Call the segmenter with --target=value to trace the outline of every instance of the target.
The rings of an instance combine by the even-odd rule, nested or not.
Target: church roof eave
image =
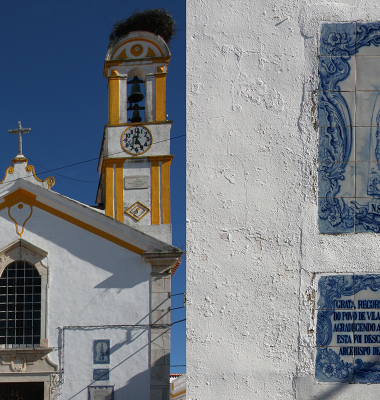
[[[140,231],[132,227],[107,216],[100,211],[92,207],[48,189],[43,188],[21,179],[3,187],[0,193],[0,210],[13,205],[19,202],[24,202],[56,216],[119,245],[141,255],[145,253],[160,252],[166,253],[171,252],[178,253],[178,258],[183,252],[174,246],[170,245]]]

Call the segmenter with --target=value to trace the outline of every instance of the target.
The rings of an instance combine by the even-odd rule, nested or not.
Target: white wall
[[[318,134],[313,125],[317,116],[313,108],[312,95],[317,86],[317,43],[320,21],[380,21],[380,11],[377,0],[361,1],[316,2],[291,0],[267,1],[203,1],[187,0],[187,7],[187,269],[187,327],[188,331],[187,352],[188,399],[241,399],[378,398],[379,385],[330,385],[316,383],[314,377],[313,289],[313,272],[361,272],[378,271],[380,237],[376,234],[336,235],[319,235],[317,224],[317,154]]]
[[[71,398],[81,400],[88,399],[87,386],[91,384],[98,385],[115,385],[115,393],[121,398],[138,399],[149,399],[149,384],[149,326],[150,297],[149,293],[151,268],[140,256],[70,223],[34,207],[32,216],[26,223],[23,239],[48,252],[48,256],[42,261],[49,266],[48,311],[48,331],[49,347],[54,347],[54,351],[48,356],[64,370],[63,381],[60,390],[64,399]],[[14,222],[8,217],[8,208],[0,211],[0,249],[18,239]],[[111,348],[110,365],[93,365],[93,343],[94,339],[109,339]],[[94,368],[110,368],[110,380],[93,383],[92,374]],[[130,327],[107,327],[107,325],[130,325]],[[90,327],[106,325],[101,329]],[[71,328],[78,326],[84,328]]]

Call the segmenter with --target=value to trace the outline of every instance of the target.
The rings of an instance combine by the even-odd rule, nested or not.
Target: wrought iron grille
[[[32,264],[21,261],[16,261],[7,266],[0,278],[0,344],[7,348],[28,347],[40,347],[41,316],[41,278],[37,270]]]

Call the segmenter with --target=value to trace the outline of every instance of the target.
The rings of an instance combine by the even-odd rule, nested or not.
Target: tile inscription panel
[[[319,173],[318,208],[319,232],[324,233],[340,233],[379,232],[380,226],[380,23],[322,23],[319,51],[319,78],[318,99],[319,138],[318,161]]]
[[[380,383],[380,274],[348,274],[344,275],[321,275],[318,282],[318,291],[316,312],[317,316],[316,345],[316,378],[319,382],[364,383]]]

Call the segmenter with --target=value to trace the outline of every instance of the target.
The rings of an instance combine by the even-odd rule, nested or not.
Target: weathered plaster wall
[[[319,235],[317,224],[317,155],[318,133],[316,129],[317,47],[320,21],[380,21],[380,11],[377,1],[316,2],[291,0],[269,1],[187,1],[187,211],[188,236],[187,253],[187,313],[187,370],[189,399],[245,399],[378,398],[379,385],[351,385],[317,384],[314,377],[314,360],[315,326],[313,309],[315,289],[313,274],[321,272],[378,272],[380,236],[374,234],[338,235]]]

